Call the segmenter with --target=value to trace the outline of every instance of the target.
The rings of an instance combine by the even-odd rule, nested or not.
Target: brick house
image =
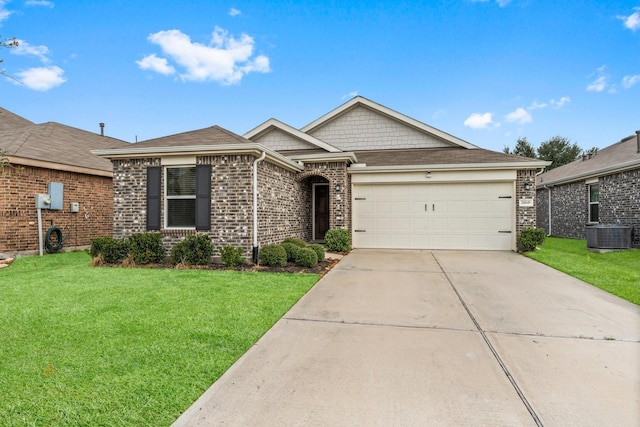
[[[63,205],[61,210],[42,209],[43,228],[45,232],[53,224],[62,230],[65,248],[70,248],[89,245],[91,238],[111,234],[113,221],[112,165],[109,161],[91,154],[91,149],[125,147],[128,143],[53,122],[35,124],[0,107],[0,150],[4,160],[0,176],[0,253],[10,254],[38,252],[39,243],[35,194],[47,194],[49,182],[63,183]],[[70,202],[78,202],[79,212],[71,213]]]
[[[545,229],[549,235],[561,237],[584,239],[586,226],[590,224],[621,224],[634,226],[631,242],[632,247],[640,248],[640,131],[636,131],[636,135],[630,136],[589,156],[585,156],[569,164],[556,168],[537,176],[537,220],[538,226]]]
[[[114,236],[122,237],[149,230],[160,231],[167,249],[190,233],[207,232],[217,249],[228,244],[244,248],[247,256],[260,247],[294,235],[308,241],[322,241],[327,230],[337,228],[350,229],[354,248],[401,248],[514,250],[516,235],[524,228],[535,226],[535,175],[547,162],[485,150],[365,98],[356,97],[301,129],[297,129],[275,119],[268,120],[241,137],[217,126],[141,142],[126,148],[93,151],[113,162],[114,182]]]

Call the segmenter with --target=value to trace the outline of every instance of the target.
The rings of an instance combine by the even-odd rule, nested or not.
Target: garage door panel
[[[424,184],[409,185],[405,184],[373,184],[353,185],[353,230],[366,230],[366,232],[354,233],[354,247],[369,248],[458,249],[492,249],[511,250],[514,208],[512,199],[513,183],[496,183]]]

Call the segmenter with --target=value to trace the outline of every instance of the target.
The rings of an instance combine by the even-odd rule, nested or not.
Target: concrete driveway
[[[174,426],[407,426],[430,425],[516,426],[523,425],[566,426],[638,426],[640,422],[640,308],[522,256],[505,252],[421,251],[358,250],[352,251],[177,420]]]

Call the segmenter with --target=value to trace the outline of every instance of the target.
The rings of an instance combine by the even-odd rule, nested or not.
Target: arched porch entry
[[[307,215],[305,231],[305,240],[317,242],[322,242],[326,233],[330,227],[330,183],[328,179],[319,175],[311,175],[302,180],[305,197],[305,211]]]

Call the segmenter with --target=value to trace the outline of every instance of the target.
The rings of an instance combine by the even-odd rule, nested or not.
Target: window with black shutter
[[[160,230],[161,226],[161,167],[147,167],[147,194],[146,201],[147,207],[146,230]]]

